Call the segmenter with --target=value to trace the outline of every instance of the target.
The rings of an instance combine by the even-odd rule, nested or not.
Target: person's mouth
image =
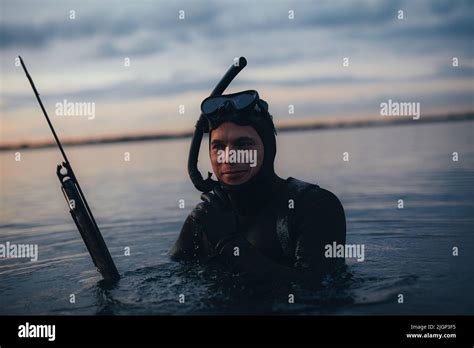
[[[239,170],[232,170],[224,171],[223,174],[230,174],[243,173],[248,171],[245,169],[241,169]]]
[[[248,170],[244,169],[237,170],[237,169],[235,170],[228,170],[223,172],[222,174],[226,176],[231,178],[238,177],[246,173],[247,173]]]

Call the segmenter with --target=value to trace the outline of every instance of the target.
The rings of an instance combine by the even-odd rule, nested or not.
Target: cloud
[[[115,38],[132,35],[139,31],[148,31],[159,37],[174,40],[187,37],[186,32],[195,31],[209,38],[226,37],[235,37],[247,33],[252,33],[256,36],[263,32],[311,28],[344,31],[355,29],[359,32],[379,34],[385,36],[404,35],[406,39],[436,35],[451,36],[472,35],[473,27],[469,13],[473,11],[473,3],[468,1],[458,2],[453,6],[446,2],[418,2],[414,5],[409,1],[324,1],[320,2],[262,1],[257,4],[251,1],[241,1],[237,3],[230,1],[207,1],[206,4],[193,2],[167,3],[168,2],[144,3],[124,2],[122,6],[127,10],[116,10],[116,2],[104,1],[92,8],[81,11],[81,3],[73,2],[62,6],[62,12],[57,12],[41,21],[2,21],[0,47],[23,46],[37,47],[58,39],[71,39],[101,35]],[[405,25],[394,25],[398,9],[406,11]],[[14,16],[16,11],[15,2],[7,2],[4,9],[7,15]],[[76,20],[68,20],[69,8],[76,8],[77,16]],[[185,9],[186,20],[178,20],[179,9]],[[288,20],[289,9],[295,10],[295,20]],[[31,8],[39,5],[32,3]],[[413,20],[421,18],[426,20]],[[414,11],[409,10],[414,7]]]
[[[2,20],[0,24],[0,61],[2,74],[1,103],[2,112],[14,123],[13,113],[32,100],[31,92],[22,73],[11,65],[16,54],[24,54],[46,102],[50,103],[64,100],[116,103],[118,108],[148,98],[184,100],[190,95],[206,96],[234,58],[242,55],[248,57],[249,65],[231,86],[230,90],[255,88],[272,93],[268,99],[275,97],[275,104],[286,103],[288,94],[307,104],[304,115],[325,114],[351,114],[354,110],[367,111],[367,95],[372,95],[370,103],[387,94],[409,91],[416,97],[418,88],[428,88],[434,84],[464,83],[473,77],[474,58],[472,16],[474,5],[473,1],[412,1],[406,0],[314,1],[181,1],[177,2],[130,1],[42,1],[1,1]],[[457,107],[460,101],[465,105],[467,96],[473,92],[468,88],[460,87],[454,90],[431,91],[435,98],[425,98],[427,104]],[[342,57],[350,57],[351,66],[347,69],[342,67]],[[455,55],[461,61],[458,68],[451,68],[451,60]],[[127,70],[123,67],[124,57],[131,57],[132,66]],[[364,98],[350,97],[360,89],[365,91]],[[69,20],[69,10],[76,10],[76,20]],[[295,20],[288,20],[288,10],[295,10]],[[397,10],[404,10],[404,20],[397,20]],[[178,12],[185,9],[185,20],[178,20]],[[327,94],[313,96],[309,90],[319,93],[327,89]],[[155,124],[143,122],[145,129]],[[458,93],[460,100],[456,99],[453,93]],[[152,111],[142,108],[144,114]],[[392,83],[393,89],[386,92]]]

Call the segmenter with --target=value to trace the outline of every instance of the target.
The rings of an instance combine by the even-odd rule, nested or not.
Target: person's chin
[[[248,170],[243,172],[230,173],[226,173],[222,174],[221,179],[225,184],[232,185],[239,185],[244,183],[248,180],[249,174]]]

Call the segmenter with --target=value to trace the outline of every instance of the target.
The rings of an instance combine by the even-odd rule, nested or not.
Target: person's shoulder
[[[307,182],[292,177],[288,177],[286,181],[290,195],[295,197],[300,201],[299,203],[305,206],[310,205],[312,206],[321,204],[333,206],[342,206],[342,205],[338,197],[332,192],[316,184]]]
[[[335,240],[341,243],[345,243],[346,235],[346,224],[344,207],[338,197],[332,192],[318,185],[299,180],[298,186],[305,187],[301,196],[294,203],[294,212],[292,220],[296,222],[296,230],[293,234],[297,238],[303,233],[316,236],[319,238],[328,238],[331,240]]]
[[[306,182],[292,177],[288,177],[285,181],[286,190],[287,190],[290,197],[300,198],[310,191],[316,191],[320,189],[319,185]]]

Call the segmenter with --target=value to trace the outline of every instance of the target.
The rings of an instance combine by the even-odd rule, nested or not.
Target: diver
[[[291,177],[282,180],[274,171],[274,163],[276,152],[276,132],[267,102],[260,98],[257,91],[250,90],[242,92],[208,97],[201,103],[201,110],[209,131],[209,151],[212,168],[218,180],[211,191],[201,195],[201,201],[186,218],[178,239],[169,252],[173,260],[197,260],[206,261],[215,260],[235,271],[247,273],[258,277],[285,278],[296,278],[308,274],[321,276],[337,270],[345,259],[325,258],[325,246],[333,243],[346,244],[346,226],[344,210],[338,198],[331,192],[314,184],[304,182]],[[219,154],[229,149],[239,151],[256,151],[256,165],[220,159]]]

